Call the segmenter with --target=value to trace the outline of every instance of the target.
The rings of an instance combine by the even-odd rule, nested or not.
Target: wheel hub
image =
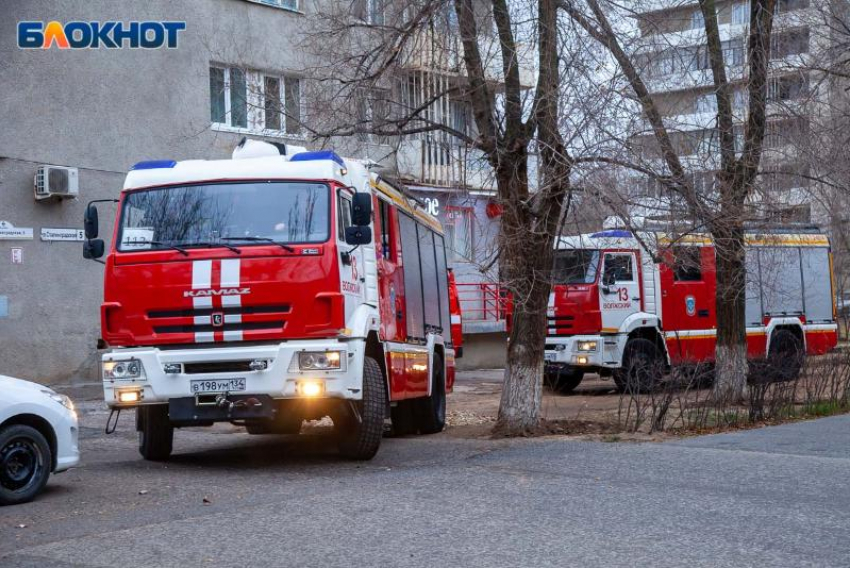
[[[30,440],[22,439],[13,439],[0,450],[0,482],[5,489],[18,490],[28,485],[35,477],[40,462],[38,450]]]

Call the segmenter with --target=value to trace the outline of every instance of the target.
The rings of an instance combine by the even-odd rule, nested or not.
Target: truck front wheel
[[[662,358],[658,348],[654,342],[644,338],[633,338],[628,341],[625,347],[621,368],[615,370],[613,377],[616,385],[621,392],[638,393],[650,391],[660,382],[663,372]]]
[[[340,408],[333,416],[335,429],[338,435],[338,445],[341,455],[349,459],[358,460],[369,460],[377,454],[382,438],[386,404],[386,384],[379,364],[372,357],[365,357],[363,375],[363,396],[361,401],[351,401],[351,407]]]
[[[136,423],[139,436],[139,451],[143,458],[150,461],[160,461],[167,460],[172,453],[173,437],[174,430],[169,418],[168,405],[150,405],[137,408],[136,413]]]
[[[583,380],[584,373],[580,371],[548,370],[544,372],[545,384],[556,393],[563,394],[571,393]]]

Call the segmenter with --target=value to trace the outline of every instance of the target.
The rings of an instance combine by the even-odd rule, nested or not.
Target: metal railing
[[[506,319],[508,307],[508,302],[500,283],[482,282],[480,283],[457,283],[458,295],[462,316],[465,322],[479,322],[483,321],[498,322]]]

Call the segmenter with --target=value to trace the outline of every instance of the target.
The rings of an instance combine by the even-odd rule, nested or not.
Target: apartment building
[[[26,2],[5,2],[0,10],[0,99],[5,121],[0,133],[0,372],[48,383],[97,380],[103,265],[82,259],[79,231],[86,202],[116,199],[127,170],[136,162],[152,159],[226,159],[242,137],[310,147],[308,128],[312,110],[309,95],[311,56],[299,47],[298,38],[316,5],[305,0],[153,0],[143,3],[120,0],[71,0],[60,3],[34,0]],[[493,189],[470,150],[450,140],[421,135],[400,141],[343,139],[333,143],[341,153],[367,159],[381,154],[386,173],[405,181],[446,225],[451,258],[460,283],[481,295],[498,273],[497,264],[491,262],[489,274],[482,272],[498,227],[498,215],[488,213]],[[176,49],[19,49],[16,43],[18,21],[126,21],[130,20],[185,21]],[[74,199],[35,199],[33,182],[43,165],[62,166],[79,189]],[[489,338],[504,325],[496,319],[477,330],[474,320],[487,318],[479,311],[480,297],[471,298],[468,332],[484,331]],[[421,96],[423,86],[432,81],[433,64],[426,61],[411,73],[410,96]],[[365,22],[380,23],[382,2],[352,1],[352,10]],[[432,109],[465,129],[468,114],[460,100]],[[101,233],[111,235],[111,203],[102,203]],[[443,71],[433,76],[456,77]]]
[[[763,174],[759,176],[755,193],[749,204],[748,216],[753,220],[786,223],[829,222],[829,214],[813,196],[818,192],[812,180],[820,152],[818,133],[829,127],[833,93],[831,84],[817,68],[829,54],[832,40],[826,20],[828,3],[811,0],[777,0],[771,48],[768,90],[768,119],[763,158]],[[696,1],[658,0],[637,3],[636,19],[640,34],[636,60],[670,131],[673,144],[691,173],[692,182],[699,191],[711,192],[719,158],[719,142],[716,127],[716,100],[705,37],[703,15]],[[747,113],[747,41],[751,6],[747,0],[721,0],[717,2],[719,28],[727,74],[734,87],[732,99],[737,149],[743,147],[743,122]],[[633,125],[633,144],[640,154],[651,160],[659,151],[644,119],[637,119]],[[664,192],[657,182],[642,178],[639,193],[651,201],[664,198]],[[675,209],[675,200],[668,200]]]

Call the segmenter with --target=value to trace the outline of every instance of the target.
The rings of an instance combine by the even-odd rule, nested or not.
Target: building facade
[[[817,133],[830,124],[832,89],[818,68],[829,54],[832,44],[825,9],[829,3],[810,0],[777,0],[771,46],[768,88],[768,118],[762,166],[748,214],[752,220],[782,223],[829,222],[829,212],[821,205],[812,181],[820,152]],[[660,0],[636,3],[639,32],[636,60],[671,134],[671,141],[689,170],[692,183],[698,191],[711,192],[719,159],[719,138],[716,127],[717,106],[706,42],[703,17],[697,1]],[[746,0],[722,0],[717,3],[719,31],[728,78],[733,86],[732,104],[735,121],[736,146],[743,147],[743,125],[747,112],[747,41],[750,17],[750,3]],[[647,121],[635,121],[633,143],[639,153],[651,160],[658,150]],[[640,194],[653,204],[665,195],[657,181],[641,178]]]
[[[82,258],[79,236],[84,208],[89,201],[116,199],[128,169],[136,162],[152,159],[226,159],[243,137],[310,147],[306,127],[311,106],[307,98],[310,62],[296,40],[312,7],[303,0],[154,0],[147,2],[72,0],[59,4],[42,0],[5,2],[0,9],[0,104],[6,120],[0,132],[0,373],[50,383],[98,381],[99,306],[102,298],[103,265]],[[480,238],[488,239],[497,232],[498,216],[479,215],[491,198],[485,183],[461,183],[435,168],[438,158],[429,159],[419,138],[397,145],[387,173],[419,187],[422,198],[443,199],[436,212],[446,224],[460,282],[481,282],[499,273],[495,263],[489,273],[465,269],[486,263],[469,241],[474,238],[483,252],[489,247]],[[21,21],[125,21],[130,20],[185,21],[176,49],[18,49],[17,24]],[[71,167],[80,193],[73,199],[34,199],[34,181],[41,165]],[[101,234],[112,235],[112,203],[101,203]],[[370,19],[379,17],[372,2],[364,4]],[[474,217],[475,233],[463,224]],[[358,150],[354,157],[368,157],[368,150]]]

